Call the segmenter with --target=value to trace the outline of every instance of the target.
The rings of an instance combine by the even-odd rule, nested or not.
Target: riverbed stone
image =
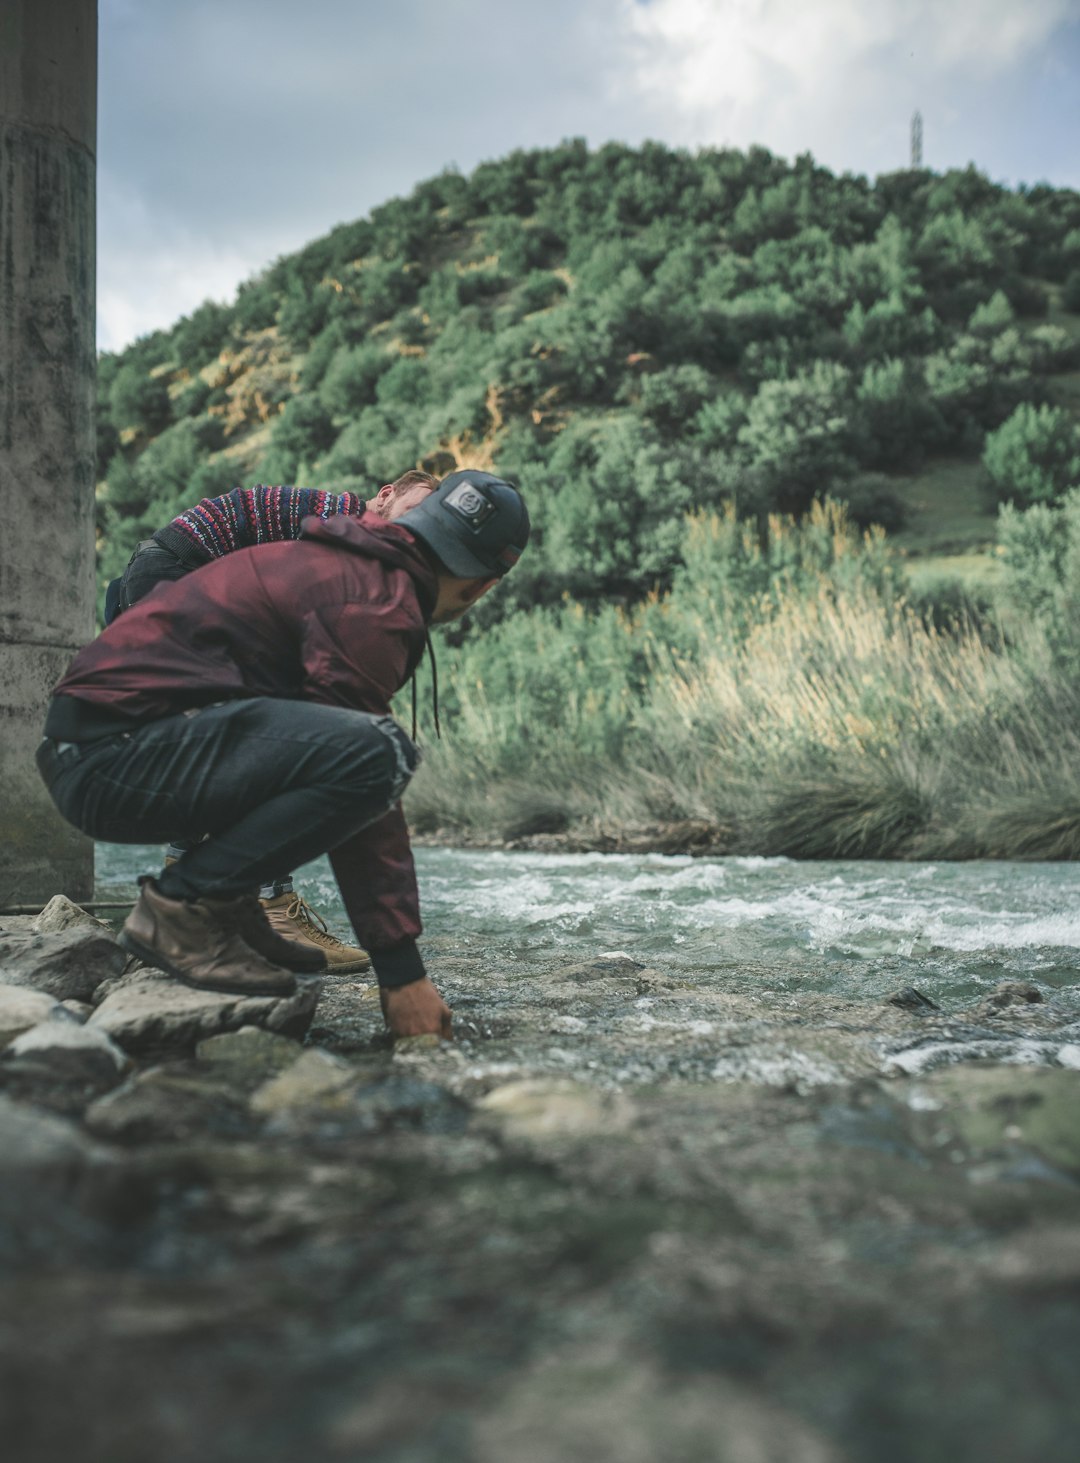
[[[605,1338],[591,1344],[546,1352],[516,1377],[474,1426],[470,1456],[478,1463],[569,1463],[569,1459],[598,1463],[708,1463],[849,1463],[822,1433],[768,1396],[734,1379],[671,1374],[641,1357],[637,1347],[620,1345]],[[349,1442],[361,1440],[362,1413],[354,1413]]]
[[[4,1050],[4,1060],[16,1060],[32,1056],[39,1061],[57,1065],[62,1067],[72,1061],[96,1060],[118,1074],[130,1066],[130,1058],[99,1028],[92,1027],[73,1019],[44,1020],[18,1037]]]
[[[244,1138],[253,1131],[243,1094],[234,1090],[229,1084],[192,1070],[189,1063],[151,1068],[137,1073],[125,1083],[88,1106],[84,1118],[87,1128],[98,1137],[122,1144],[177,1142],[210,1137]]]
[[[110,933],[100,927],[75,926],[61,931],[40,933],[36,929],[0,937],[0,983],[29,986],[46,991],[59,999],[89,1000],[93,992],[100,984],[122,970],[127,958]]]
[[[34,1101],[55,1112],[76,1116],[94,1098],[119,1084],[130,1065],[129,1059],[104,1033],[68,1017],[64,1019],[47,1019],[23,1033],[8,1045],[0,1056],[0,1085],[9,1096],[25,1101]]]
[[[630,1127],[634,1118],[634,1105],[624,1094],[601,1091],[568,1079],[534,1079],[506,1082],[478,1100],[477,1107],[482,1114],[497,1121],[508,1135],[519,1138],[534,1139],[622,1132]]]
[[[128,959],[126,954],[109,932],[94,923],[93,928],[80,924],[54,932],[29,933],[0,936],[0,983],[26,986],[45,992],[59,999],[89,1000],[102,981],[122,971]]]
[[[93,1166],[110,1164],[111,1159],[107,1150],[88,1139],[76,1124],[0,1095],[0,1191],[11,1185],[13,1194],[20,1180],[28,1178],[61,1192]]]
[[[134,1215],[145,1211],[149,1196],[141,1181],[130,1178],[111,1150],[91,1138],[75,1121],[0,1093],[0,1262],[16,1267],[15,1274],[31,1259],[48,1268],[76,1265],[81,1254],[114,1254],[123,1247],[122,1234]],[[8,1429],[5,1441],[19,1451]],[[6,1295],[5,1321],[11,1319]]]
[[[259,1086],[251,1097],[251,1110],[262,1116],[271,1116],[316,1104],[324,1104],[338,1096],[357,1081],[357,1073],[347,1062],[319,1049],[312,1049],[304,1052],[286,1068]]]
[[[50,1018],[64,1019],[62,1006],[54,997],[44,992],[21,986],[11,986],[0,983],[0,1050],[23,1032],[33,1028],[43,1021]]]
[[[34,921],[34,931],[40,933],[53,933],[73,928],[100,930],[109,927],[86,910],[63,895],[59,894],[49,900]]]
[[[1080,1079],[1073,1072],[1046,1067],[968,1065],[932,1072],[924,1082],[924,1090],[940,1105],[938,1115],[929,1121],[937,1130],[946,1127],[956,1133],[974,1159],[1026,1150],[1039,1154],[1052,1167],[1080,1181]]]
[[[248,996],[196,990],[160,972],[145,970],[125,979],[96,1009],[89,1023],[104,1031],[129,1053],[190,1050],[207,1037],[253,1025],[287,1036],[301,1038],[309,1028],[322,987],[318,977],[297,978],[297,992],[291,997]]]
[[[209,1037],[197,1044],[196,1054],[200,1062],[208,1064],[218,1078],[247,1089],[256,1087],[294,1064],[303,1052],[297,1040],[249,1024],[236,1030]]]

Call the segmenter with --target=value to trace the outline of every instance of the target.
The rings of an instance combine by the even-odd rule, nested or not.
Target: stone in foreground
[[[128,957],[109,932],[95,924],[91,927],[81,924],[55,932],[23,933],[0,935],[0,983],[28,987],[45,992],[59,1000],[69,999],[88,1001],[102,981],[121,973]]]
[[[297,993],[287,998],[243,996],[192,989],[159,972],[147,970],[113,989],[90,1018],[89,1025],[103,1031],[128,1053],[187,1050],[211,1036],[253,1025],[286,1036],[301,1038],[309,1028],[322,987],[319,978],[297,978]]]
[[[41,991],[23,987],[0,984],[0,1049],[23,1033],[48,1019],[75,1020],[65,1014],[61,1005],[51,996]]]

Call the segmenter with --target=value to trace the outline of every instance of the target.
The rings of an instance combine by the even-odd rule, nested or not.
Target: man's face
[[[431,624],[446,624],[458,619],[498,582],[497,578],[486,580],[457,578],[443,573],[439,578],[439,588],[436,606],[431,620]]]
[[[389,485],[382,487],[370,505],[377,515],[391,522],[418,505],[429,495],[432,489],[423,484],[414,484],[395,495]]]

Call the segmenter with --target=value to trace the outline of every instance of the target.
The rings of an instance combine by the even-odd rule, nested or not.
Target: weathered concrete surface
[[[0,12],[0,476],[4,505],[4,532],[0,540],[0,699],[0,903],[41,901],[58,887],[76,899],[90,896],[93,872],[92,844],[66,826],[54,810],[32,762],[49,693],[73,654],[92,635],[94,586],[94,499],[96,0],[5,0]]]
[[[870,1002],[766,987],[765,972],[689,980],[627,960],[522,959],[510,970],[429,940],[429,966],[455,1011],[457,1041],[388,1043],[372,988],[353,978],[327,978],[305,1045],[250,1026],[145,1058],[122,1084],[84,1104],[80,1124],[44,1130],[58,1156],[43,1166],[23,1124],[6,1167],[38,1216],[32,1230],[1,1210],[0,1435],[22,1463],[76,1455],[86,1463],[287,1462],[340,1463],[714,1463],[1072,1463],[1080,1418],[1080,1078],[1069,1055],[1080,1043],[1080,991],[997,989],[974,1003]],[[114,981],[96,1016],[149,977]],[[102,1160],[123,1184],[94,1189]],[[49,1405],[63,1376],[64,1408]]]

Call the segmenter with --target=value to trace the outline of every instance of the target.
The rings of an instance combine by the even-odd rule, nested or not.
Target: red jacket
[[[437,595],[437,577],[410,534],[368,512],[361,517],[307,518],[299,540],[238,550],[177,581],[160,586],[119,617],[78,654],[56,687],[45,730],[59,739],[97,717],[102,733],[226,699],[260,696],[308,700],[387,716],[390,699],[408,680],[422,654]],[[329,854],[347,911],[360,942],[374,953],[415,940],[421,929],[414,865],[404,817],[399,806]]]

